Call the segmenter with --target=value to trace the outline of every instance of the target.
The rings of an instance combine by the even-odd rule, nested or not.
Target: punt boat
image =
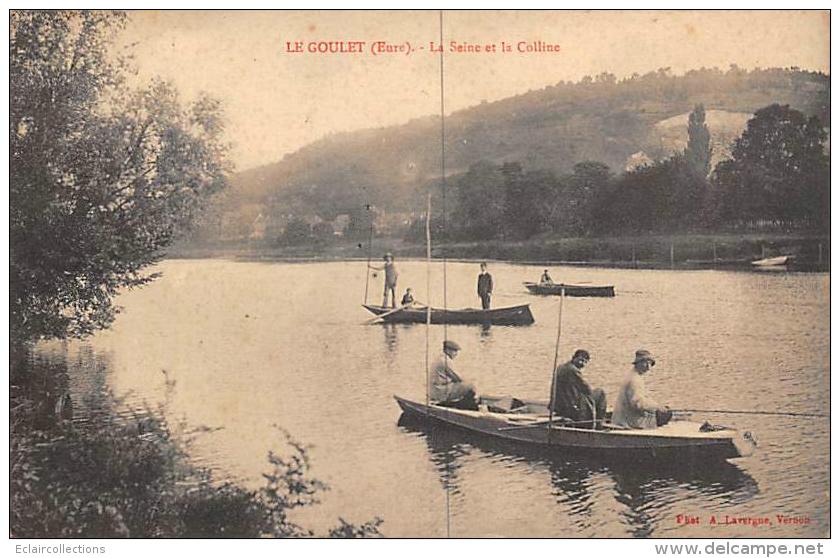
[[[615,297],[614,286],[599,286],[579,285],[556,283],[541,283],[525,282],[524,285],[531,293],[541,295],[560,295],[564,292],[565,296],[578,297]]]
[[[547,450],[564,455],[580,454],[595,455],[609,459],[664,462],[683,461],[694,464],[719,461],[751,455],[756,445],[750,432],[741,433],[735,429],[675,418],[669,424],[650,430],[628,429],[605,422],[596,430],[593,424],[574,423],[565,425],[556,419],[550,423],[547,402],[521,400],[522,406],[506,413],[493,404],[504,398],[482,397],[479,411],[464,410],[415,402],[395,395],[397,402],[404,414],[425,423],[457,428],[467,432],[523,444],[536,449]]]
[[[465,309],[449,309],[431,308],[431,324],[470,324],[493,325],[529,325],[534,323],[534,319],[528,304],[518,306],[502,308],[495,308],[486,310],[469,308]],[[389,323],[425,323],[427,310],[426,306],[413,306],[401,308],[396,310],[386,307],[371,305],[362,305],[371,313],[378,316],[383,316],[382,321]]]

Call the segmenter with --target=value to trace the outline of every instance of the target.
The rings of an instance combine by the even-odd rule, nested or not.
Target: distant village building
[[[253,222],[251,234],[249,235],[249,239],[254,240],[261,240],[265,237],[267,224],[267,220],[261,212]]]
[[[332,224],[335,236],[343,236],[346,228],[350,221],[350,216],[347,214],[340,214],[333,220]]]
[[[639,151],[629,156],[625,163],[625,171],[630,172],[638,168],[654,164],[654,161],[643,151]]]
[[[382,212],[377,214],[375,222],[377,233],[385,236],[396,235],[402,235],[409,227],[415,217],[415,212]]]

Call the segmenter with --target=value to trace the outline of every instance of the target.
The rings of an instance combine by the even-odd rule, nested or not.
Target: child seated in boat
[[[667,406],[661,406],[650,398],[645,387],[643,377],[655,364],[655,360],[649,351],[640,348],[636,353],[632,371],[628,375],[619,391],[612,415],[612,423],[617,426],[640,429],[651,429],[667,424],[672,417],[672,413]]]
[[[416,302],[413,296],[413,292],[411,288],[407,288],[405,293],[401,301],[401,305],[405,306],[406,305],[412,305]]]
[[[464,382],[454,370],[452,362],[460,351],[460,347],[455,341],[447,340],[443,344],[443,353],[432,371],[431,390],[430,397],[437,405],[454,408],[470,410],[478,410],[478,399],[474,385]]]

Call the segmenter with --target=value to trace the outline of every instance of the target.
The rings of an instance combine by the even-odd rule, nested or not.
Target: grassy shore
[[[785,255],[795,256],[798,268],[805,270],[828,270],[830,257],[830,240],[828,236],[812,233],[743,233],[735,234],[654,235],[588,238],[557,238],[542,236],[523,241],[453,242],[433,245],[433,256],[461,260],[487,260],[542,264],[555,264],[629,268],[661,268],[704,269],[748,267],[752,261],[766,257]],[[201,258],[222,257],[247,260],[313,260],[317,261],[366,259],[368,251],[367,244],[345,242],[326,245],[272,246],[262,243],[201,247],[180,247],[170,253],[172,258]],[[371,252],[376,260],[384,251],[390,251],[398,258],[424,258],[427,252],[424,245],[391,238],[374,238]]]

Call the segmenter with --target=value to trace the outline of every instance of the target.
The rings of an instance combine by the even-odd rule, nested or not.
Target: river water
[[[41,355],[66,361],[75,391],[110,389],[131,405],[166,403],[166,413],[191,425],[219,428],[202,436],[190,451],[195,460],[219,476],[254,488],[261,483],[268,450],[284,448],[276,424],[311,447],[312,475],[331,485],[321,503],[294,515],[302,523],[322,533],[341,517],[357,523],[380,515],[384,535],[394,537],[709,537],[808,537],[829,535],[829,419],[705,413],[695,417],[752,431],[760,443],[755,455],[710,468],[687,465],[647,471],[588,459],[551,457],[454,432],[433,430],[401,420],[393,394],[423,400],[426,329],[423,325],[366,325],[364,263],[260,263],[219,260],[172,260],[158,265],[162,277],[147,287],[120,295],[123,310],[112,329],[83,342],[42,345]],[[616,285],[615,299],[566,298],[562,315],[561,357],[568,358],[576,347],[589,349],[593,358],[584,375],[592,385],[604,387],[611,402],[637,348],[648,348],[658,360],[646,382],[657,399],[673,408],[731,409],[829,412],[829,275],[813,274],[551,268],[555,281]],[[558,298],[530,296],[520,283],[538,278],[543,267],[493,263],[494,307],[530,302],[536,323],[526,327],[449,326],[447,335],[462,346],[457,369],[483,392],[547,399],[558,316]],[[475,264],[450,262],[446,269],[448,307],[477,306]],[[399,262],[400,292],[412,285],[419,300],[427,301],[425,262]],[[431,303],[443,304],[443,268],[433,264]],[[772,517],[771,525],[727,524],[727,518]],[[432,326],[430,334],[433,358],[443,338],[443,326]],[[382,274],[370,282],[370,301],[380,300]],[[684,524],[680,516],[698,517],[699,524]],[[778,514],[796,519],[780,524]]]

